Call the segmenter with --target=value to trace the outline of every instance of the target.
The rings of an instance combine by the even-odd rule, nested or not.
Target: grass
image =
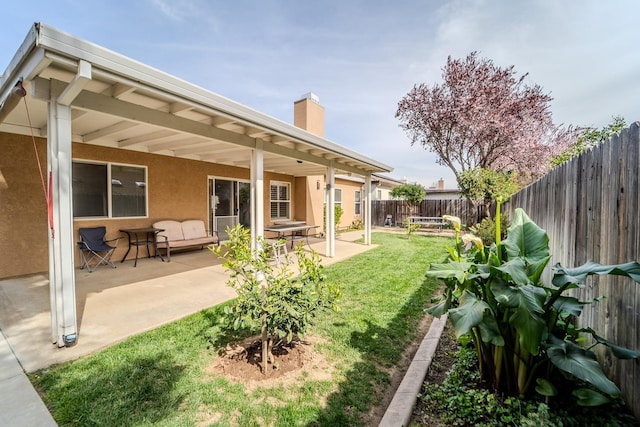
[[[52,367],[30,376],[60,426],[139,426],[150,425],[183,426],[198,425],[245,426],[263,425],[282,426],[363,425],[365,416],[381,399],[390,382],[389,368],[398,363],[401,353],[415,337],[417,325],[423,316],[423,311],[438,284],[423,277],[430,262],[442,262],[449,239],[415,235],[410,241],[403,235],[376,233],[373,238],[377,248],[326,268],[328,279],[341,285],[344,295],[338,312],[320,313],[310,333],[322,339],[315,349],[335,367],[332,379],[316,380],[309,375],[293,385],[250,388],[204,371],[223,345],[242,338],[221,327],[223,306],[217,306],[132,338],[92,355],[73,362]]]

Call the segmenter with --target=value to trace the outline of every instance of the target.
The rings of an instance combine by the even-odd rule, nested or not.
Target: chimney
[[[445,182],[442,178],[438,180],[438,187],[436,187],[440,190],[444,190],[445,188]]]
[[[298,127],[316,135],[324,138],[324,109],[320,104],[319,97],[315,94],[311,92],[302,95],[301,99],[295,102],[294,103],[294,126]]]

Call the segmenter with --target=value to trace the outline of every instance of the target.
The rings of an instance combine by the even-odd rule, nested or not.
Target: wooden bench
[[[187,220],[182,222],[173,220],[165,220],[154,223],[152,227],[165,230],[157,234],[157,249],[166,249],[167,259],[170,261],[171,250],[180,249],[186,249],[200,247],[201,250],[206,246],[214,244],[219,244],[219,238],[217,234],[209,234],[205,228],[203,220]]]
[[[437,227],[440,231],[446,225],[446,221],[441,217],[429,217],[412,216],[408,217],[410,225],[417,225],[421,227]]]

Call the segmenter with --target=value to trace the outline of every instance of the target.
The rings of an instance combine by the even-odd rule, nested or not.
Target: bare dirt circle
[[[215,358],[206,369],[207,373],[213,376],[221,376],[231,381],[243,384],[248,393],[259,387],[266,388],[299,384],[300,379],[308,380],[329,381],[334,380],[335,368],[320,352],[314,349],[319,345],[325,344],[326,340],[316,336],[305,336],[305,340],[297,340],[279,350],[274,350],[275,364],[269,365],[266,374],[261,373],[261,344],[259,336],[255,336],[227,347],[224,352]],[[378,394],[381,398],[380,403],[370,409],[369,413],[364,416],[364,425],[378,425],[387,407],[391,401],[415,353],[431,325],[432,316],[425,316],[417,326],[417,333],[413,342],[405,349],[396,365],[389,368],[381,368],[389,374],[390,384],[382,384]],[[323,404],[328,396],[322,396],[319,401]]]
[[[267,363],[266,372],[262,373],[261,350],[261,339],[256,336],[227,347],[224,352],[213,360],[206,370],[210,374],[224,377],[232,381],[240,382],[250,389],[258,386],[267,387],[292,383],[304,372],[307,379],[328,380],[332,377],[333,367],[326,361],[324,357],[314,350],[314,346],[322,342],[321,338],[308,336],[303,339],[295,339],[291,343],[278,346],[273,348],[274,364]]]

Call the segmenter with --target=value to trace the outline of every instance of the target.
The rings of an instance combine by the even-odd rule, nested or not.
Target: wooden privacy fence
[[[558,262],[567,267],[578,266],[590,259],[603,264],[617,264],[635,260],[640,262],[640,200],[639,196],[640,154],[640,124],[636,122],[604,143],[554,169],[538,181],[514,195],[504,209],[512,212],[520,206],[538,225],[546,230],[550,239],[552,258],[550,266]],[[581,323],[592,328],[607,339],[625,347],[640,351],[640,286],[628,278],[591,276],[584,290],[576,290],[580,301],[589,301],[602,295],[606,297],[603,301],[586,306],[581,318]],[[625,400],[632,409],[636,417],[640,417],[640,360],[617,360],[601,346],[597,356],[609,377],[621,388]],[[545,275],[549,279],[552,273],[549,268]]]
[[[467,199],[452,199],[448,200],[423,200],[420,206],[411,210],[409,205],[403,200],[380,200],[372,201],[372,225],[377,226],[383,226],[387,215],[391,215],[393,225],[402,225],[406,217],[411,216],[438,217],[445,215],[451,215],[460,217],[463,224],[474,224],[478,222],[478,211]]]

